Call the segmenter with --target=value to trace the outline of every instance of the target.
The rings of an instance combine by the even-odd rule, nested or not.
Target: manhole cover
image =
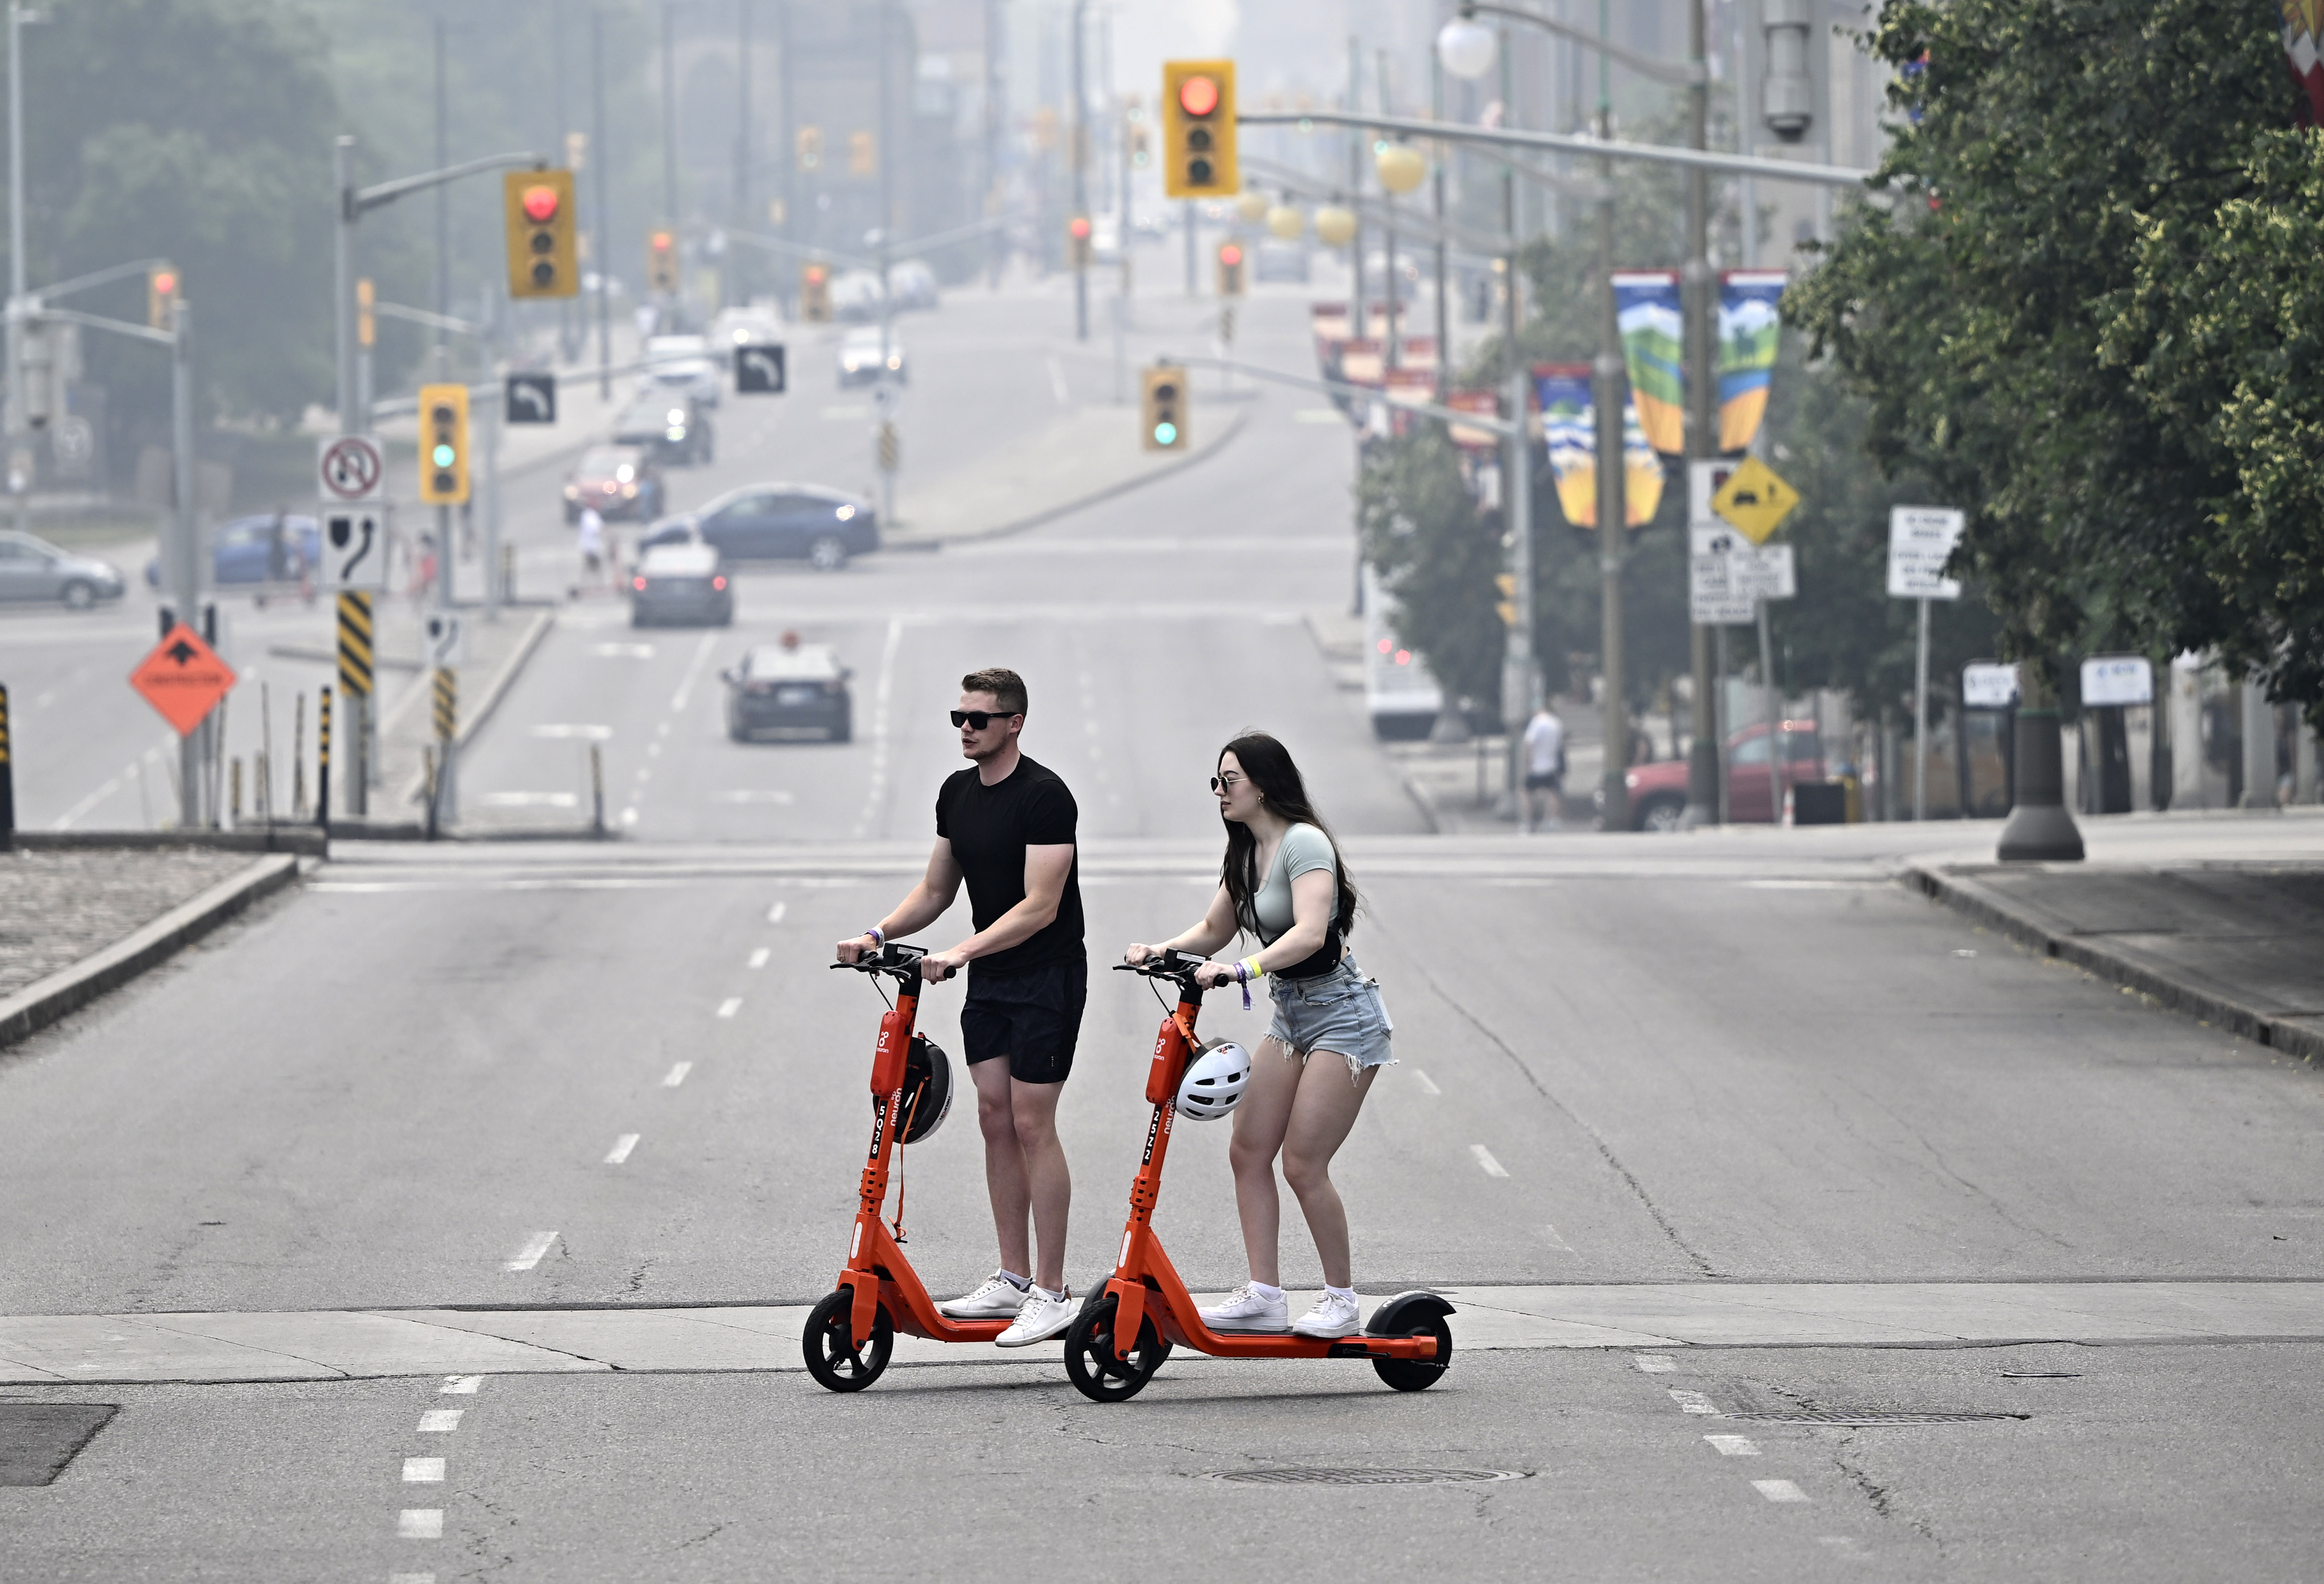
[[[115,1404],[11,1403],[0,1404],[0,1487],[36,1487],[49,1485],[118,1410]]]
[[[1969,1411],[1928,1412],[1833,1409],[1830,1410],[1795,1409],[1792,1410],[1732,1413],[1724,1417],[1764,1423],[1851,1426],[1901,1426],[1995,1421],[2014,1421],[2030,1418],[2026,1414]]]
[[[1316,1484],[1367,1486],[1489,1482],[1530,1478],[1530,1471],[1447,1469],[1281,1468],[1227,1471],[1212,1476],[1216,1478],[1239,1483],[1274,1484]]]

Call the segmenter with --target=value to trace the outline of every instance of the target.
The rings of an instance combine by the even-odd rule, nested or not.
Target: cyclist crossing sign
[[[382,451],[377,438],[366,436],[344,436],[324,439],[318,443],[319,498],[327,504],[347,504],[379,501],[383,498],[384,469]]]

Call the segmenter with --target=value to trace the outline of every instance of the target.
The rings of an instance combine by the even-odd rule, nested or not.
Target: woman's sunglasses
[[[994,712],[954,710],[950,714],[950,722],[956,729],[964,726],[981,732],[995,719],[1006,720],[1012,717],[1013,713],[1008,714]]]
[[[1214,776],[1209,779],[1210,789],[1215,794],[1224,794],[1241,784],[1244,778],[1234,776],[1222,777]]]

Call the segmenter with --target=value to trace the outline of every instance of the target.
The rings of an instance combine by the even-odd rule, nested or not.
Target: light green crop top
[[[1300,875],[1318,870],[1337,873],[1331,840],[1319,829],[1307,824],[1295,824],[1286,832],[1266,877],[1252,900],[1261,944],[1271,944],[1290,929],[1295,922],[1292,881]]]

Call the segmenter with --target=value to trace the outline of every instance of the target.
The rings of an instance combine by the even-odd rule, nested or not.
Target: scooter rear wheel
[[[834,1392],[856,1392],[873,1383],[885,1369],[892,1354],[893,1322],[883,1304],[877,1307],[871,1334],[860,1349],[853,1345],[852,1335],[853,1291],[844,1286],[825,1297],[812,1310],[802,1332],[802,1349],[807,1368],[817,1383]]]
[[[1115,1357],[1114,1323],[1119,1298],[1111,1293],[1084,1306],[1067,1332],[1065,1359],[1068,1377],[1077,1390],[1094,1402],[1121,1402],[1138,1394],[1169,1356],[1171,1346],[1161,1339],[1150,1318],[1142,1319],[1136,1346],[1128,1359]]]
[[[1419,1317],[1398,1329],[1404,1336],[1434,1336],[1436,1345],[1435,1357],[1425,1359],[1374,1357],[1371,1361],[1379,1378],[1393,1389],[1407,1392],[1425,1390],[1441,1379],[1448,1368],[1453,1347],[1449,1325],[1442,1315],[1433,1313]]]

